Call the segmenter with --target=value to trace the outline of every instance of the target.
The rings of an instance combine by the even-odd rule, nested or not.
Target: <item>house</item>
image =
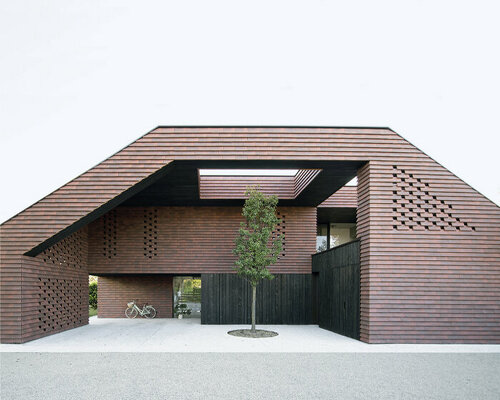
[[[277,229],[286,239],[278,262],[270,268],[277,278],[259,287],[261,310],[258,323],[313,323],[370,343],[500,343],[500,208],[389,128],[279,127],[221,127],[159,126],[1,225],[1,343],[20,343],[88,324],[88,275],[99,275],[99,317],[123,317],[127,301],[133,299],[155,305],[159,317],[173,317],[174,279],[185,276],[201,277],[201,323],[247,323],[246,287],[234,273],[233,243],[241,218],[245,187],[258,183],[264,192],[279,196],[278,212],[281,222]],[[255,176],[255,170],[267,170],[267,175]],[[357,176],[357,187],[345,185]],[[231,172],[237,169],[247,169],[249,174]]]

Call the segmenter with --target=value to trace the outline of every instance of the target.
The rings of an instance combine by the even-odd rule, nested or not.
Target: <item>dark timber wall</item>
[[[265,280],[257,287],[256,324],[313,324],[312,305],[311,274],[277,274],[272,281]],[[251,324],[251,286],[236,274],[202,274],[202,324]]]
[[[318,323],[320,327],[352,338],[359,339],[360,335],[360,250],[359,241],[354,241],[312,256],[313,271],[318,274],[318,281],[317,285],[318,291]]]

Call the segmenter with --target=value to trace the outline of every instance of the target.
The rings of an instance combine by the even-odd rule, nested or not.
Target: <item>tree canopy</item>
[[[233,253],[238,256],[235,268],[240,276],[248,281],[254,288],[263,279],[273,279],[274,277],[267,268],[270,265],[275,264],[282,249],[282,236],[273,231],[280,222],[276,214],[276,207],[279,199],[274,195],[268,196],[262,193],[259,187],[256,187],[248,187],[245,193],[247,197],[243,209],[242,214],[245,219],[240,225],[238,235],[235,240],[235,246]]]

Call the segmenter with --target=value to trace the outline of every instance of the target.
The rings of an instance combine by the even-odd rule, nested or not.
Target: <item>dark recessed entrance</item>
[[[201,276],[175,276],[173,279],[173,303],[174,317],[179,318],[179,314],[183,318],[201,318]]]

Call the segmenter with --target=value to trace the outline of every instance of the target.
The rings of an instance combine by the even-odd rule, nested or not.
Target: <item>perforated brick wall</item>
[[[430,184],[416,174],[394,165],[392,173],[393,193],[393,228],[400,230],[424,230],[469,231],[474,231],[475,227],[471,226],[467,221],[455,215],[451,202],[443,200],[437,195],[432,192],[432,188]]]
[[[22,333],[22,341],[31,340],[76,327],[88,324],[88,281],[87,258],[87,228],[83,228],[52,246],[35,258],[24,256],[22,258],[23,279],[22,286],[23,297],[22,312],[23,316]]]
[[[63,278],[59,279],[55,278],[47,278],[38,278],[39,282],[38,289],[38,316],[39,324],[38,328],[44,332],[50,332],[57,329],[58,331],[66,328],[77,326],[80,322],[80,313],[74,310],[78,310],[83,288],[81,280]]]
[[[182,274],[205,273],[223,273],[234,272],[235,258],[232,252],[236,235],[242,220],[241,207],[117,207],[116,212],[116,254],[111,259],[100,250],[105,246],[102,221],[106,216],[89,225],[89,272],[95,275],[129,273],[141,274],[156,273]],[[284,235],[283,250],[277,263],[270,267],[271,271],[277,273],[307,273],[311,271],[311,254],[315,253],[316,229],[316,209],[312,207],[278,207],[278,217],[282,220],[275,232]]]
[[[143,253],[144,257],[149,258],[157,257],[158,253],[158,208],[144,208],[143,233],[143,245],[144,243]]]
[[[280,255],[278,256],[278,260],[286,256],[286,211],[281,210],[277,210],[277,217],[278,217],[280,221],[277,225],[275,230],[272,233],[272,239],[275,239],[277,237],[281,237],[282,241],[282,251]]]

